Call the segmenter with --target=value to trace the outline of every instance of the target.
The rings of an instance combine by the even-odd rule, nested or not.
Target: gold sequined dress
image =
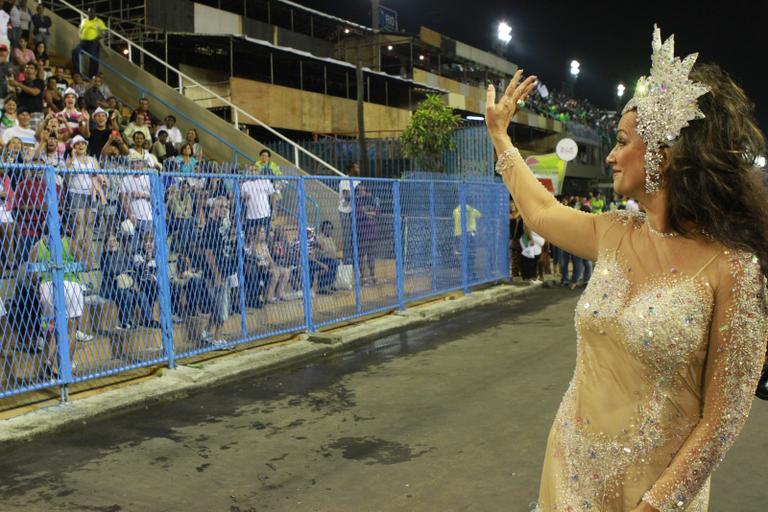
[[[642,499],[662,511],[707,512],[710,476],[736,438],[747,419],[764,358],[766,343],[766,312],[763,294],[765,283],[757,259],[744,252],[727,249],[713,241],[661,235],[651,229],[643,214],[619,211],[597,216],[586,214],[558,205],[519,160],[504,178],[530,227],[570,253],[597,260],[590,283],[578,303],[575,315],[578,347],[575,373],[558,410],[547,444],[537,511],[632,512]]]

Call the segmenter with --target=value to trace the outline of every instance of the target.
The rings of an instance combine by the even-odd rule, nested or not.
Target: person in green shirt
[[[89,8],[87,12],[87,17],[82,20],[79,29],[79,33],[80,43],[72,50],[72,58],[73,74],[77,73],[81,73],[81,53],[84,51],[96,58],[89,58],[89,69],[88,78],[91,79],[97,75],[99,66],[98,60],[100,49],[100,39],[103,32],[107,31],[107,27],[101,19],[97,17],[93,8]]]
[[[590,203],[593,214],[598,215],[602,213],[605,207],[605,201],[601,195],[596,193],[590,193]]]
[[[36,281],[43,315],[42,328],[46,339],[52,340],[47,344],[46,357],[46,370],[51,376],[56,377],[58,373],[56,369],[57,340],[54,334],[55,316],[55,303],[52,274],[48,269],[53,263],[49,242],[49,238],[46,233],[34,246],[30,254],[31,271],[28,275],[32,276]],[[71,239],[66,236],[62,236],[62,259],[64,266],[64,291],[70,360],[73,361],[77,342],[86,342],[91,340],[92,336],[82,332],[78,329],[79,319],[83,316],[84,306],[84,295],[82,285],[78,274],[74,248]]]

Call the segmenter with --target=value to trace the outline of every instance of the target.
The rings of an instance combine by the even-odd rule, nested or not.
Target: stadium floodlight
[[[580,70],[580,63],[576,60],[572,60],[570,64],[570,74],[575,77],[579,76]]]
[[[422,61],[426,58],[425,57],[422,53],[422,55],[418,55],[420,56],[418,57],[420,61]]]
[[[393,45],[388,45],[387,48],[388,51],[392,51],[393,49]]]
[[[497,33],[498,38],[502,43],[507,44],[511,41],[512,38],[511,33],[512,29],[510,25],[503,21],[498,24]]]
[[[350,34],[350,32],[351,32],[349,28],[345,28],[344,30],[344,34]]]
[[[619,83],[617,87],[617,95],[619,98],[623,97],[625,91],[625,87],[624,84]]]
[[[755,165],[760,168],[764,168],[766,165],[766,157],[761,155],[755,159]]]
[[[469,121],[484,121],[485,119],[483,116],[469,115],[464,118]]]

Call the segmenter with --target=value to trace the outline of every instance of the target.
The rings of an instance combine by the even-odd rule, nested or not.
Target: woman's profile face
[[[630,111],[623,115],[618,125],[616,144],[606,158],[606,162],[611,166],[614,190],[619,194],[637,198],[644,196],[645,171],[644,166],[645,144],[636,129],[636,123],[637,115],[635,111]]]

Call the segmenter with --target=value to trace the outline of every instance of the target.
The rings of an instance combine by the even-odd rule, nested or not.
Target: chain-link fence
[[[286,333],[308,330],[372,313],[405,307],[408,301],[508,277],[507,191],[500,183],[263,175],[256,170],[217,165],[167,166],[161,172],[139,157],[98,161],[80,154],[54,166],[25,164],[23,158],[4,158],[0,165],[0,223],[2,278],[0,285],[0,326],[3,341],[0,365],[0,397],[59,385],[65,398],[67,385],[145,366],[163,364],[173,367],[178,359]]]

